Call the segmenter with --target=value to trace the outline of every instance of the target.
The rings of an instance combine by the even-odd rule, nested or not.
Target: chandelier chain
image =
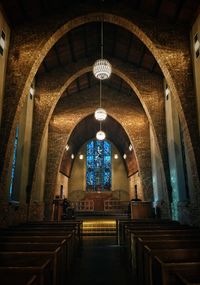
[[[103,39],[104,41],[103,36],[103,27],[104,29],[103,25],[103,21],[101,21],[101,59],[103,59]]]

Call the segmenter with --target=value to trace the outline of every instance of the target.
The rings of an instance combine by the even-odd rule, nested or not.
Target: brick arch
[[[77,104],[79,99],[76,95],[73,97],[77,98],[65,113],[66,115],[62,117],[63,124],[61,124],[59,120],[58,123],[55,115],[49,126],[48,154],[45,193],[45,203],[48,208],[51,203],[52,198],[54,194],[56,184],[57,174],[59,170],[64,148],[72,131],[83,118],[94,112],[94,105],[98,104],[99,94],[97,93],[94,99],[94,89],[92,89],[90,93],[87,89],[82,95],[81,106]],[[129,134],[130,140],[133,142],[141,171],[141,176],[146,178],[145,182],[147,183],[147,177],[151,183],[151,167],[150,161],[151,157],[150,150],[150,143],[148,121],[144,113],[139,116],[134,111],[130,114],[134,103],[131,104],[131,97],[121,103],[125,110],[120,113],[116,106],[117,102],[113,104],[113,98],[117,99],[115,91],[113,94],[109,94],[106,101],[104,101],[105,107],[109,114],[116,119]],[[152,183],[150,184],[148,189],[144,186],[144,198],[148,200],[152,199]],[[126,106],[129,106],[129,114],[125,115]],[[92,96],[92,104],[86,100]],[[141,145],[141,132],[143,135],[143,142]],[[131,124],[132,120],[134,120],[136,124]],[[145,152],[147,157],[142,156]],[[74,109],[76,105],[78,109]],[[69,111],[72,110],[73,114]],[[123,121],[125,116],[125,122]]]
[[[124,63],[118,60],[113,61],[113,72],[126,81],[129,86],[134,89],[142,104],[146,112],[147,117],[152,125],[152,127],[155,131],[155,136],[160,148],[161,148],[161,156],[163,161],[165,154],[164,149],[166,144],[165,135],[160,137],[158,133],[162,133],[165,125],[164,112],[164,99],[162,87],[162,80],[157,76],[151,75],[149,79],[145,81],[145,77],[148,77],[148,72],[143,70],[134,69],[128,65],[124,65]],[[42,133],[44,134],[45,130],[48,126],[50,118],[54,111],[54,109],[60,97],[67,87],[77,78],[83,74],[87,72],[92,70],[92,65],[93,61],[85,61],[85,66],[83,69],[83,61],[78,69],[74,68],[70,78],[70,74],[66,80],[66,73],[62,71],[61,73],[57,71],[58,75],[52,73],[52,77],[48,76],[48,80],[46,83],[43,76],[41,79],[41,86],[39,83],[38,89],[39,87],[38,94],[36,100],[36,108],[37,106],[37,99],[40,106],[44,105],[43,102],[49,102],[49,109],[47,110],[44,109],[39,111],[42,113],[42,118],[40,115],[39,117],[46,120],[38,124],[43,127]],[[159,126],[157,123],[157,118],[155,117],[155,113],[157,114],[162,112],[163,120],[159,120],[164,124]],[[54,184],[52,181],[48,181],[48,185],[52,185],[52,189],[56,188],[55,187],[56,179],[54,176]],[[154,104],[150,104],[152,103],[150,99],[152,98],[152,94],[157,98],[159,102],[154,101]],[[144,182],[144,188],[149,185],[150,177],[146,176],[147,186]],[[37,157],[36,164],[35,175],[37,175],[37,162],[39,157],[39,153]],[[53,173],[57,173],[59,163],[57,162],[53,164],[58,166]],[[148,80],[152,83],[147,93],[148,84]],[[157,106],[156,112],[151,106]],[[167,193],[163,193],[166,197],[166,201],[168,200]],[[166,171],[162,170],[166,175],[167,168],[167,164],[165,168]],[[66,141],[63,145],[63,150],[66,143]],[[49,179],[53,179],[52,174]],[[37,137],[38,135],[38,126],[37,128]],[[33,157],[31,162],[35,161]],[[145,172],[142,176],[145,178]],[[46,94],[42,92],[43,89],[46,93]],[[48,190],[51,192],[53,190]],[[40,153],[40,150],[37,151]],[[163,109],[161,108],[163,105]],[[58,83],[57,78],[59,81]]]
[[[198,181],[198,175],[196,162],[198,161],[199,151],[198,141],[195,137],[194,132],[198,123],[191,116],[189,111],[195,110],[194,102],[190,98],[194,98],[191,73],[191,69],[190,54],[188,46],[188,40],[182,35],[180,30],[174,31],[169,27],[168,28],[153,21],[142,22],[140,18],[127,11],[115,10],[115,14],[98,12],[98,13],[87,13],[85,8],[84,14],[80,9],[79,14],[83,13],[83,16],[66,19],[65,15],[61,19],[55,18],[54,25],[51,17],[51,23],[47,21],[44,25],[36,25],[34,29],[27,30],[27,26],[24,30],[17,30],[14,38],[8,63],[7,90],[4,102],[4,110],[2,124],[7,123],[6,130],[1,136],[2,148],[1,161],[4,161],[2,176],[6,176],[6,171],[11,165],[9,156],[14,138],[14,134],[15,126],[19,118],[20,111],[25,100],[26,95],[29,91],[30,85],[43,59],[54,44],[66,33],[72,29],[79,26],[90,22],[103,20],[107,22],[121,26],[137,36],[150,50],[159,64],[173,94],[180,117],[183,123],[183,127],[186,133],[186,141],[190,153],[192,168]],[[12,94],[16,94],[15,100],[12,99],[17,104],[9,109],[12,109],[9,115],[4,118],[6,110],[11,100]],[[164,38],[167,34],[168,40],[167,44]],[[19,42],[23,37],[23,42],[19,44]],[[176,35],[176,43],[174,40]],[[29,52],[26,51],[29,47]],[[5,124],[2,128],[5,129]],[[186,77],[186,70],[188,73]]]
[[[163,164],[163,177],[167,174],[168,168],[166,158],[166,134],[162,132],[165,128],[164,105],[163,87],[162,80],[158,77],[142,69],[133,69],[133,67],[118,60],[113,60],[113,72],[125,81],[135,92],[140,100],[145,111],[148,119],[152,126],[156,140],[159,146],[160,153]],[[73,74],[66,74],[63,70],[59,72],[59,69],[50,75],[41,77],[36,97],[36,105],[34,117],[44,121],[37,122],[37,128],[33,129],[33,142],[34,140],[34,136],[37,136],[37,143],[39,135],[39,141],[42,142],[42,138],[45,133],[54,110],[59,99],[62,94],[66,89],[75,79],[92,70],[92,66],[93,60],[88,60],[79,63],[71,72]],[[35,146],[32,151],[33,155],[31,160],[35,168],[34,177],[37,173],[38,162],[41,146],[40,142],[40,146]],[[144,188],[150,185],[149,183],[150,177],[144,174],[142,175],[146,181],[146,185],[144,182]],[[167,193],[164,193],[167,202],[168,198]],[[148,86],[150,80],[152,86]],[[155,99],[152,105],[153,95]],[[159,115],[159,120],[155,115]],[[35,179],[33,176],[33,185]],[[137,165],[141,165],[140,161]],[[48,102],[45,104],[42,102]],[[48,183],[51,184],[50,180]]]

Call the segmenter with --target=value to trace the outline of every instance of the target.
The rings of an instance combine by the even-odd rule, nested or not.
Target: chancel
[[[128,284],[149,285],[200,284],[200,100],[200,0],[123,0],[30,1],[2,0],[0,4],[0,283],[4,285],[23,285]]]

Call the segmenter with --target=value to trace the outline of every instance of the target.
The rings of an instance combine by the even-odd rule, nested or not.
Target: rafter
[[[24,2],[23,0],[18,0],[19,6],[21,11],[22,17],[25,19],[23,20],[28,20],[28,17],[27,12],[25,7]]]
[[[44,2],[44,0],[41,0],[39,1],[41,12],[42,10],[41,14],[44,15],[46,14],[46,10]]]
[[[45,58],[42,63],[45,70],[45,72],[49,72],[49,69],[45,61]]]
[[[144,44],[142,51],[142,52],[138,65],[138,67],[141,67],[143,61],[146,51],[146,47]]]
[[[135,5],[135,9],[140,9],[141,4],[141,0],[136,0],[135,3],[134,7]]]
[[[157,64],[157,62],[155,58],[154,57],[154,62],[152,68],[151,69],[152,74],[153,73]]]
[[[83,39],[85,51],[85,56],[88,57],[89,55],[88,50],[87,35],[87,30],[85,26],[83,33]]]
[[[128,45],[127,52],[125,56],[125,61],[128,61],[129,54],[131,49],[133,38],[132,34],[130,34],[129,42]]]
[[[173,23],[175,23],[177,21],[183,7],[186,1],[187,0],[179,0],[177,4],[176,10],[173,18]]]
[[[113,40],[112,51],[111,52],[114,57],[116,48],[117,36],[117,27],[115,24],[113,34]]]
[[[156,1],[155,5],[155,9],[153,13],[153,16],[156,17],[158,16],[159,12],[162,2],[162,0],[156,0],[155,3]]]
[[[91,87],[91,79],[89,71],[87,74],[88,86],[90,89]]]
[[[120,92],[122,88],[123,81],[120,77],[120,82],[118,91]]]
[[[79,93],[81,89],[80,87],[80,83],[79,78],[76,79],[76,83],[77,87]]]
[[[58,64],[62,67],[63,65],[60,58],[58,51],[56,46],[54,45],[53,49],[55,53]]]
[[[71,31],[70,33],[69,31],[68,36],[68,41],[71,55],[73,63],[74,62],[76,62],[76,60],[73,44]]]

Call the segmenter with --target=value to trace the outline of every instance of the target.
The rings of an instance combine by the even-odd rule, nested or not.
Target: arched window
[[[14,145],[13,157],[12,164],[11,179],[10,186],[9,195],[11,200],[13,200],[14,199],[13,194],[14,194],[13,192],[14,188],[13,190],[14,182],[15,172],[17,157],[17,153],[18,141],[19,131],[19,127],[17,127],[16,130]]]
[[[89,142],[88,141],[87,147],[86,168],[86,190],[89,191],[107,191],[111,190],[111,144],[107,141],[106,140],[102,141],[93,140]]]

